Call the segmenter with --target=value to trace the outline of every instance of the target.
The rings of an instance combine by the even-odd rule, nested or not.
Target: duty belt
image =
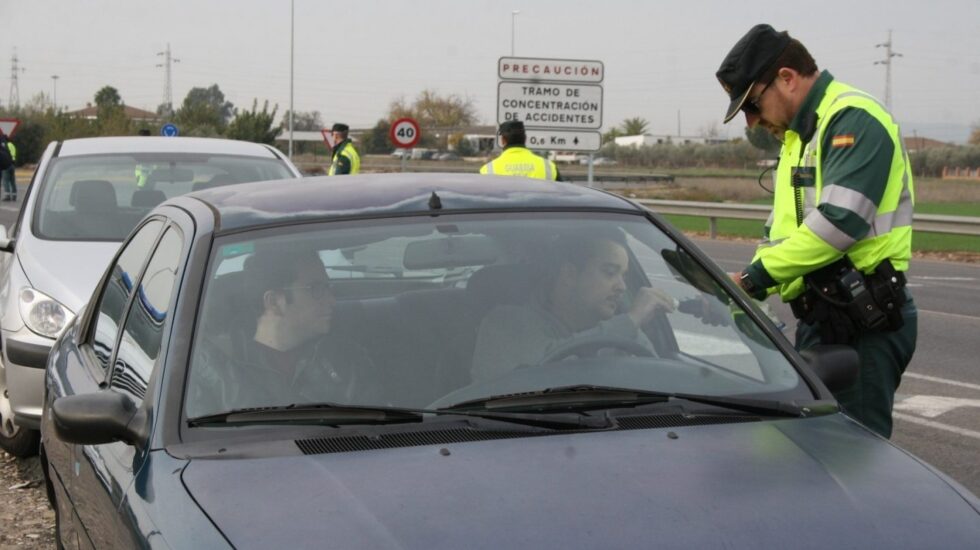
[[[865,275],[855,269],[849,258],[845,256],[841,260],[805,276],[806,292],[789,302],[794,316],[805,323],[821,325],[823,343],[850,343],[859,333],[878,330],[898,330],[904,323],[901,314],[901,307],[912,298],[906,288],[906,278],[903,272],[896,271],[889,260],[882,261],[871,275]]]

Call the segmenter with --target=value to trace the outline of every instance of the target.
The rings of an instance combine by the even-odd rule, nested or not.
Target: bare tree
[[[389,121],[404,117],[415,118],[422,127],[458,128],[473,125],[477,120],[476,108],[472,99],[462,97],[456,94],[441,96],[435,90],[423,90],[409,106],[403,97],[392,102],[389,108]]]

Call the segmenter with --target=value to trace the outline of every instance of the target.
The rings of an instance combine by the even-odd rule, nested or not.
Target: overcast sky
[[[765,21],[803,41],[822,67],[842,80],[884,99],[885,68],[873,62],[885,59],[884,43],[891,28],[894,51],[902,54],[892,64],[892,105],[905,133],[964,143],[971,125],[980,120],[980,0],[932,0],[928,2],[845,1],[797,2],[634,0],[359,0],[353,1],[295,0],[295,110],[321,112],[326,123],[340,121],[366,128],[385,116],[389,103],[401,96],[411,100],[424,88],[471,97],[483,122],[496,122],[497,58],[510,55],[513,19],[517,56],[600,60],[605,64],[603,131],[632,116],[649,120],[651,134],[677,134],[679,112],[681,133],[695,135],[715,124],[728,137],[743,134],[743,119],[721,126],[726,98],[713,74],[729,49],[754,24]],[[173,100],[177,107],[190,88],[217,85],[237,107],[250,107],[253,98],[279,105],[280,114],[290,106],[290,0],[0,0],[0,104],[8,104],[11,81],[11,59],[15,47],[20,66],[19,93],[21,104],[41,92],[52,95],[57,74],[57,103],[70,109],[82,108],[104,84],[116,87],[126,104],[154,111],[164,99],[164,69],[155,67],[168,43],[179,62],[173,65]]]

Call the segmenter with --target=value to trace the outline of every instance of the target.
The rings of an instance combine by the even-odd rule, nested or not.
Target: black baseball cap
[[[349,126],[345,124],[341,123],[334,123],[331,129],[332,132],[348,132],[349,130]]]
[[[729,122],[738,112],[746,100],[749,92],[758,80],[775,62],[791,41],[787,32],[777,32],[769,24],[758,24],[751,29],[734,45],[715,74],[730,98],[730,103],[724,119],[725,123]]]
[[[524,131],[525,129],[523,122],[518,120],[512,120],[510,121],[506,121],[500,124],[499,129],[499,133],[511,132],[516,131]]]

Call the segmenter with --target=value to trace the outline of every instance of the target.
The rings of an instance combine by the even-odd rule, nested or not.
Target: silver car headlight
[[[57,338],[63,330],[73,318],[74,314],[67,308],[55,300],[32,288],[23,288],[19,296],[19,303],[21,316],[28,328],[32,331],[40,335],[51,338]]]

